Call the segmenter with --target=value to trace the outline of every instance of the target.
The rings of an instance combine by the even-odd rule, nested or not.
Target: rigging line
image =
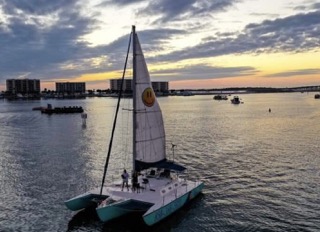
[[[125,116],[123,112],[121,110],[121,126],[122,124],[121,129],[121,141],[125,141],[127,140],[123,138],[125,138],[124,135],[125,131],[124,133],[125,128],[124,130],[124,124],[125,120],[124,118]],[[123,155],[124,153],[124,158],[122,160],[122,165],[123,169],[126,169],[125,164],[126,164],[125,160],[126,162],[126,154],[125,156],[126,152],[125,154],[126,150],[126,146],[122,146],[120,150]],[[121,104],[125,104],[125,100],[121,102],[123,103]]]
[[[119,109],[120,105],[120,101],[122,93],[123,86],[126,69],[128,58],[130,50],[131,40],[132,33],[130,33],[129,40],[128,48],[124,66],[122,78],[121,85],[119,93],[118,100],[117,104],[115,117],[113,125],[112,132],[109,144],[108,154],[106,160],[104,170],[102,182],[100,191],[100,195],[102,195],[103,187],[105,180],[105,178],[109,162],[113,140],[117,119]]]
[[[123,114],[126,113],[126,131],[125,144],[124,151],[125,149],[124,157],[123,161],[125,162],[123,166],[130,163],[129,160],[129,159],[132,155],[132,153],[129,153],[130,146],[132,149],[132,141],[130,138],[132,138],[132,136],[130,137],[130,131],[132,134],[132,130],[129,130],[130,119],[132,119],[132,117],[129,117],[131,114],[130,110],[127,110],[123,109]],[[125,99],[126,104],[124,104],[124,108],[125,107],[128,109],[132,109],[131,111],[133,112],[132,101],[130,98],[125,98],[126,100]],[[129,68],[129,75],[126,75],[132,78],[132,74]]]
[[[145,132],[144,135],[143,140],[147,142],[147,136],[148,130],[143,131]],[[145,129],[147,126],[148,116],[146,114],[144,115],[145,123]],[[146,143],[144,146],[144,154],[145,156],[147,152]],[[149,140],[149,148],[151,144],[151,143]],[[136,138],[136,143],[138,143],[138,141]],[[147,110],[145,113],[148,112]],[[150,154],[147,154],[148,155],[150,156]],[[148,124],[149,126],[149,123]]]
[[[121,146],[122,161],[122,165],[123,169],[127,169],[126,164],[128,164],[127,160],[128,156],[128,125],[127,127],[128,117],[130,117],[126,114],[129,114],[122,109],[121,113],[122,119],[122,128],[121,133],[122,131],[122,137],[121,141],[125,141],[122,143],[125,145]],[[129,107],[126,105],[129,105],[129,101],[127,98],[123,98],[122,103],[123,107],[127,107]]]
[[[127,114],[127,131],[126,148],[126,155],[127,153],[126,158],[127,164],[129,163],[128,160],[130,156],[131,159],[132,157],[132,152],[130,153],[131,155],[129,156],[129,149],[131,148],[132,150],[132,143],[129,142],[132,142],[132,140],[128,138],[131,137],[132,139],[132,136],[130,136],[130,133],[132,133],[132,130],[129,130],[129,127],[130,123],[129,119],[131,119],[133,118],[128,116],[131,116],[131,112],[127,111],[126,110]],[[128,101],[128,107],[134,108],[132,106],[132,101]],[[130,144],[130,148],[129,147],[128,143],[129,144]],[[130,128],[132,128],[131,126]]]
[[[122,116],[123,114],[125,119],[122,123],[122,124],[125,129],[126,134],[124,136],[124,153],[123,166],[125,167],[126,164],[128,164],[128,157],[129,151],[128,152],[129,147],[128,145],[129,139],[129,111],[126,111],[125,114],[123,110],[122,112]],[[128,99],[124,101],[127,104],[123,104],[129,108],[130,106],[130,102]],[[126,126],[125,124],[126,121]]]

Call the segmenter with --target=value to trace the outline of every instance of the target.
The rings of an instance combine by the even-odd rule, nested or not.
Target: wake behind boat
[[[97,188],[66,201],[65,204],[71,210],[78,210],[86,208],[94,204],[98,205],[96,209],[98,215],[101,221],[106,222],[119,217],[130,213],[141,212],[144,222],[148,225],[152,225],[164,219],[182,207],[200,193],[204,186],[204,182],[188,180],[186,173],[185,175],[186,168],[174,162],[170,161],[166,158],[166,149],[164,124],[161,110],[152,87],[147,67],[138,37],[133,26],[127,53],[127,60],[131,41],[132,41],[133,61],[133,136],[133,168],[132,172],[140,176],[133,177],[129,182],[130,186],[123,186],[121,180],[115,182],[106,186],[104,184],[110,157],[112,146],[113,136],[116,125],[117,118],[122,91],[121,85],[119,96],[111,138],[102,181],[101,187]],[[126,66],[126,62],[121,82],[123,82]]]

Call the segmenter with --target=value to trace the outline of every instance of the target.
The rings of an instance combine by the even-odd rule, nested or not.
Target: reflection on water
[[[97,220],[94,210],[77,213],[68,211],[64,205],[63,201],[100,184],[109,141],[116,99],[110,98],[90,98],[83,100],[65,100],[0,102],[0,231],[135,231],[134,225],[139,225],[139,231],[310,231],[320,231],[320,178],[319,135],[320,101],[315,100],[312,94],[291,93],[293,94],[256,94],[239,96],[245,104],[234,105],[227,101],[213,101],[212,96],[168,97],[159,98],[164,116],[168,143],[167,152],[171,159],[172,155],[170,142],[176,144],[175,153],[175,160],[187,166],[193,178],[204,180],[205,187],[201,196],[168,219],[152,228],[146,227],[135,219],[127,218],[125,223],[118,221],[103,224]],[[119,177],[123,167],[131,169],[131,127],[130,110],[121,110],[118,125],[122,129],[116,133],[109,172],[108,182]],[[55,106],[82,106],[88,115],[86,127],[82,125],[81,115],[43,115],[31,108],[51,103]],[[121,109],[131,109],[128,98],[122,105]]]

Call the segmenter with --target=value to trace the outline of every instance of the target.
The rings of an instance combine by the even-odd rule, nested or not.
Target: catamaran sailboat
[[[165,145],[165,133],[163,120],[161,110],[152,87],[147,67],[138,37],[133,26],[127,53],[128,58],[131,39],[133,50],[133,172],[139,172],[141,181],[138,185],[139,191],[126,190],[128,188],[122,188],[121,183],[117,182],[106,185],[104,184],[112,146],[112,138],[115,127],[121,94],[120,91],[115,119],[107,156],[101,188],[97,188],[66,201],[65,204],[70,210],[77,211],[88,207],[94,203],[97,204],[96,212],[101,221],[106,222],[124,215],[137,211],[142,212],[143,221],[148,225],[152,225],[162,220],[172,214],[198,195],[204,187],[204,183],[200,181],[188,180],[185,174],[186,168],[181,165],[167,159]]]

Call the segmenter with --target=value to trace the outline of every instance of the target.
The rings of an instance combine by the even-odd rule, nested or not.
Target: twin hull
[[[110,204],[111,205],[100,206],[96,209],[98,217],[101,221],[106,222],[133,212],[145,212],[143,219],[147,225],[151,226],[155,224],[164,219],[182,207],[188,202],[194,198],[200,193],[204,186],[202,182],[194,188],[177,198],[164,204],[161,202],[154,204],[146,202],[138,201],[131,199],[124,200]],[[71,210],[76,211],[90,206],[97,202],[98,199],[102,200],[107,198],[106,194],[101,196],[96,194],[85,194],[65,202],[66,206]]]
[[[96,205],[97,205],[98,202],[107,198],[109,196],[97,194],[91,193],[87,193],[76,197],[64,202],[68,209],[72,210],[73,211],[77,211],[86,208]]]
[[[130,213],[134,213],[137,212],[137,213],[146,212],[153,204],[145,202],[135,200],[131,199],[127,199],[122,201],[110,204],[111,205],[100,206],[96,209],[99,219],[104,222],[107,222],[111,220],[125,215]]]

